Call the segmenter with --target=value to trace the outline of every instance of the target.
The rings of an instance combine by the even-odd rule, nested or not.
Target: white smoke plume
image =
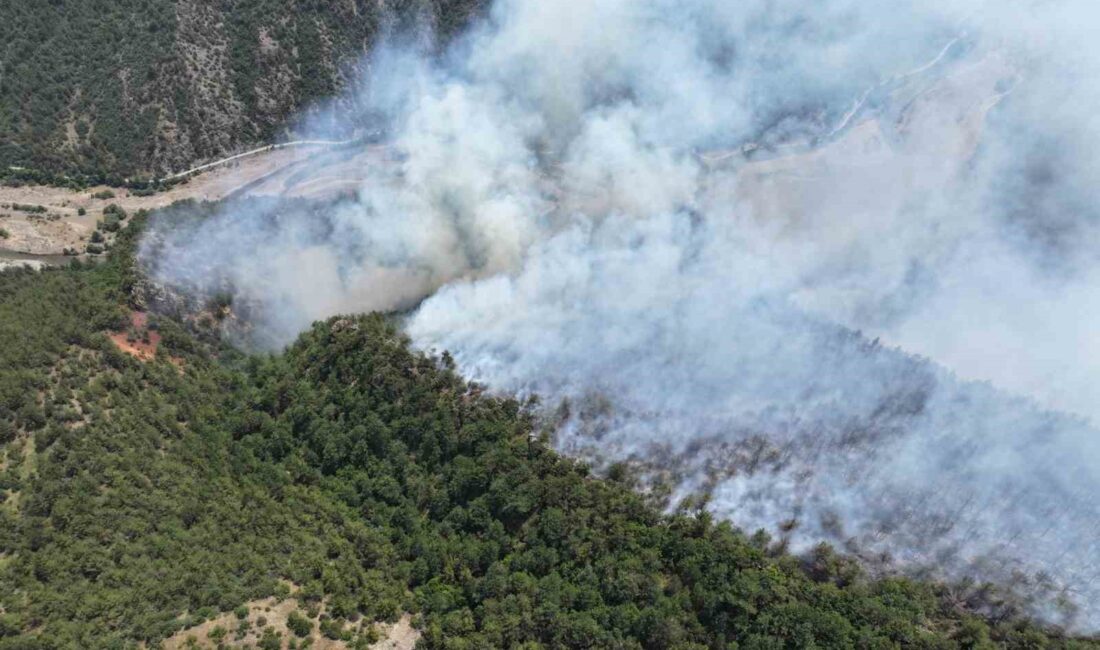
[[[1100,8],[1084,0],[913,2],[753,0],[591,0],[568,2],[497,0],[489,17],[439,58],[390,44],[374,54],[359,106],[386,121],[387,153],[363,159],[357,196],[307,215],[292,203],[230,204],[201,224],[156,223],[143,254],[153,276],[167,284],[207,292],[226,287],[262,305],[260,327],[281,344],[315,319],[350,311],[408,310],[407,331],[425,349],[450,350],[465,373],[501,391],[540,394],[560,415],[559,447],[602,463],[628,459],[674,483],[675,498],[706,489],[711,510],[746,528],[784,529],[798,549],[823,539],[945,577],[1014,582],[1041,594],[1031,612],[1076,629],[1100,630],[1100,403],[1094,387],[1100,379],[1100,207],[1100,49],[1093,44]]]

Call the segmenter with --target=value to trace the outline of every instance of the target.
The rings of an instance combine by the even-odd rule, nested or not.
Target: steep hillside
[[[119,182],[125,177],[157,175],[249,145],[271,140],[284,132],[289,118],[312,101],[329,96],[358,77],[357,66],[383,29],[415,21],[431,24],[444,39],[464,24],[481,3],[477,0],[350,0],[332,3],[303,0],[244,0],[237,2],[210,2],[202,0],[106,0],[94,2],[32,2],[0,0],[0,141],[0,171],[9,176],[56,181],[61,173]]]
[[[0,278],[0,471],[0,648],[121,648],[187,642],[288,649],[318,634],[354,647],[367,647],[379,634],[372,622],[414,614],[422,648],[1087,648],[1095,643],[1061,639],[1003,617],[991,624],[972,613],[984,603],[953,600],[950,587],[898,579],[873,579],[824,546],[809,558],[794,558],[762,535],[749,536],[692,508],[664,516],[631,489],[629,477],[618,471],[607,481],[551,451],[517,401],[487,396],[453,372],[449,356],[434,359],[409,349],[408,341],[382,316],[337,317],[317,324],[281,356],[249,357],[194,339],[171,320],[126,317],[136,276],[129,256],[139,220],[125,230],[111,258],[102,264],[41,272],[7,271]],[[270,596],[282,622],[276,628],[258,601]]]

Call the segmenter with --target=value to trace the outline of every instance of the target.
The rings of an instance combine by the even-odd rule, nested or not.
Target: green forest
[[[328,97],[358,78],[360,62],[383,30],[399,30],[404,23],[428,24],[441,40],[458,31],[483,4],[478,0],[420,0],[325,2],[314,0],[138,0],[50,1],[0,0],[0,175],[9,179],[52,183],[129,185],[252,145],[285,137],[291,117],[317,100]]]
[[[156,647],[173,633],[267,595],[285,595],[289,580],[306,608],[290,617],[294,629],[319,628],[353,647],[369,647],[372,623],[411,613],[422,632],[418,648],[800,649],[805,648],[1098,648],[1099,642],[1069,638],[1006,615],[992,619],[948,597],[949,585],[864,575],[855,563],[823,545],[806,557],[794,556],[764,534],[744,532],[691,506],[665,515],[632,488],[627,471],[599,479],[584,465],[554,453],[524,405],[510,398],[490,396],[457,374],[447,354],[435,359],[413,350],[394,324],[381,315],[342,316],[317,323],[281,355],[248,355],[196,337],[167,317],[149,322],[161,342],[154,359],[144,362],[122,353],[107,334],[126,329],[134,281],[133,242],[146,219],[137,217],[104,261],[44,271],[10,270],[0,275],[0,561],[0,650]],[[227,634],[221,646],[237,647]]]

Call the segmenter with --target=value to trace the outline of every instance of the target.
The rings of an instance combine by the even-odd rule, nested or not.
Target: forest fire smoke
[[[557,441],[562,450],[604,463],[633,459],[651,476],[673,477],[674,501],[705,488],[711,510],[745,528],[785,529],[796,548],[827,540],[913,571],[934,570],[951,579],[999,580],[1044,597],[1031,613],[1081,629],[1100,629],[1100,435],[1094,385],[1100,377],[1100,348],[1090,326],[1100,315],[1100,188],[1093,181],[1100,166],[1100,54],[1087,44],[1100,9],[1088,2],[864,2],[605,0],[562,4],[498,0],[489,18],[439,56],[393,40],[373,55],[361,105],[370,116],[384,116],[392,163],[370,169],[355,200],[338,202],[305,220],[291,203],[231,203],[200,224],[155,223],[142,254],[152,277],[168,285],[207,293],[225,286],[255,302],[265,341],[283,345],[314,319],[351,311],[407,311],[405,327],[419,347],[451,351],[463,372],[497,390],[538,394],[560,417]]]

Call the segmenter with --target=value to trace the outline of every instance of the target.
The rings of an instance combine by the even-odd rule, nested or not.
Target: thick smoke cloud
[[[1100,629],[1100,454],[1099,345],[1090,325],[1100,316],[1100,186],[1093,182],[1100,170],[1100,51],[1090,44],[1100,11],[1085,1],[942,2],[605,0],[568,3],[499,0],[486,20],[439,58],[398,41],[375,53],[360,105],[364,116],[385,121],[389,153],[366,167],[358,195],[307,219],[293,204],[233,205],[199,225],[157,224],[144,251],[152,275],[166,284],[208,293],[226,287],[258,304],[259,325],[269,340],[284,344],[312,320],[345,311],[408,310],[406,329],[424,349],[450,350],[464,371],[498,390],[540,394],[556,422],[559,447],[601,463],[631,459],[653,480],[671,482],[674,500],[705,490],[709,509],[745,527],[783,531],[797,549],[825,539],[910,570],[1009,582],[1040,596],[1031,611],[1067,625]]]

